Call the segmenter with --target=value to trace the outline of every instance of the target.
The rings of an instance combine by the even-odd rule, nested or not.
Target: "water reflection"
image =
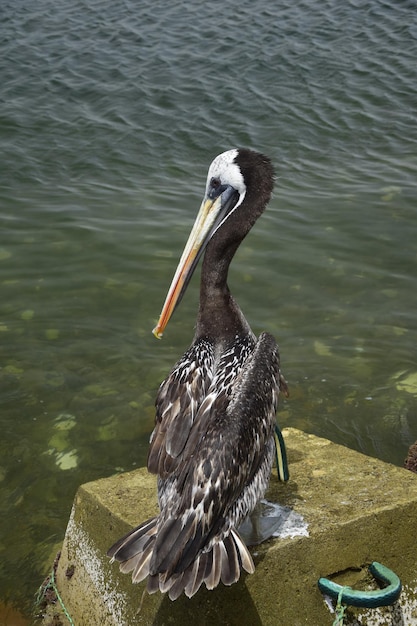
[[[3,100],[0,136],[2,140],[0,262],[0,397],[2,434],[0,452],[2,597],[27,603],[45,574],[65,529],[72,500],[79,483],[144,464],[157,386],[192,339],[198,296],[197,275],[161,343],[150,335],[175,266],[199,204],[208,165],[215,153],[239,144],[266,151],[276,164],[277,184],[271,205],[238,253],[231,269],[230,286],[256,333],[265,329],[277,335],[292,396],[280,406],[280,424],[299,427],[400,465],[411,442],[417,438],[415,375],[416,312],[417,308],[415,189],[415,124],[417,35],[414,10],[404,5],[317,2],[225,4],[220,15],[211,3],[186,6],[125,1],[102,5],[57,2],[42,13],[32,1],[5,5],[0,60]]]

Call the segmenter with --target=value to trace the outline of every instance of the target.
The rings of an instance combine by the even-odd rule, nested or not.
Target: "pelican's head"
[[[208,243],[214,235],[244,201],[248,191],[248,181],[252,180],[253,171],[263,163],[269,164],[272,179],[272,167],[269,160],[258,153],[247,149],[231,149],[217,156],[209,166],[205,192],[198,214],[180,260],[169,290],[157,325],[153,330],[155,337],[161,338],[168,321],[183,295],[199,260]]]

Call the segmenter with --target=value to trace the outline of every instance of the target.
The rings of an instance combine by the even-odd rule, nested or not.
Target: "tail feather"
[[[187,586],[185,590],[185,594],[190,598],[197,592],[205,579],[207,567],[207,563],[212,553],[202,553],[197,561],[199,562],[195,577],[192,585]]]
[[[169,591],[169,598],[173,601],[177,599],[181,594],[184,590],[184,588],[183,575],[181,574],[177,578]]]
[[[143,551],[142,553],[137,555],[130,560],[134,566],[134,569],[132,575],[132,583],[139,583],[145,579],[149,574],[150,563],[152,555],[154,542],[151,542]],[[121,564],[120,569],[122,571],[123,564]],[[131,571],[129,566],[129,571]]]
[[[246,545],[241,537],[237,531],[231,529],[231,535],[236,545],[241,563],[244,570],[250,574],[254,573],[255,569],[253,561],[250,553]]]
[[[158,591],[160,591],[160,586],[159,575],[157,574],[155,575],[149,575],[146,589],[149,594],[152,594]]]
[[[184,573],[168,576],[165,574],[160,574],[150,575],[148,579],[147,590],[150,594],[160,591],[162,593],[168,593],[171,600],[174,600],[178,598],[184,590],[184,584],[183,579]]]
[[[152,537],[156,536],[156,524],[157,518],[151,518],[146,521],[125,535],[111,546],[107,553],[107,554],[113,561],[116,560],[122,562],[129,559],[143,549],[148,540]]]
[[[175,575],[187,570],[192,564],[200,552],[204,541],[202,524],[196,515],[190,514],[184,524],[182,518],[167,519],[159,528],[150,569],[152,574],[161,573],[165,573],[169,576]]]
[[[205,581],[206,579],[209,575],[212,568],[213,562],[213,552],[211,551],[209,552],[207,552],[206,566],[203,579]]]
[[[213,555],[213,560],[211,569],[204,581],[206,585],[207,589],[211,590],[215,588],[219,584],[221,576],[221,549],[218,543],[213,545],[212,551]]]
[[[197,590],[201,584],[203,579],[201,575],[199,576],[199,570],[205,569],[205,564],[201,554],[199,558],[194,561],[193,566],[187,569],[190,570],[186,572],[186,576],[183,577],[184,581],[184,592],[187,597],[192,597]],[[198,575],[200,580],[200,585],[196,586]]]
[[[163,593],[167,593],[171,588],[177,580],[183,576],[183,572],[177,574],[171,575],[166,572],[159,574],[159,590]]]
[[[191,556],[187,563],[183,564],[184,555],[188,554],[189,545],[197,541],[201,541],[201,528],[197,526],[197,521],[195,516],[190,516],[184,525],[181,519],[168,519],[158,530],[158,534],[154,551],[151,563],[151,574],[166,572],[170,575],[179,573],[187,568],[193,560]],[[192,554],[195,556],[196,552]]]
[[[116,560],[120,562],[120,572],[125,573],[132,572],[132,582],[136,583],[140,582],[149,575],[149,568],[157,532],[156,518],[152,518],[133,530],[123,537],[110,548],[107,554],[111,557],[112,561]]]
[[[222,560],[222,568],[221,579],[224,585],[229,586],[237,581],[240,575],[240,564],[236,546],[233,537],[230,535],[223,540],[225,551]]]
[[[233,529],[223,540],[213,544],[211,550],[201,553],[182,571],[175,571],[175,561],[170,563],[166,571],[154,570],[153,565],[157,533],[157,521],[154,517],[129,533],[110,548],[108,554],[112,559],[120,562],[120,570],[124,573],[132,572],[132,582],[138,583],[148,577],[147,590],[150,594],[157,592],[168,593],[171,600],[175,600],[184,592],[187,597],[191,598],[199,589],[204,582],[208,590],[214,589],[221,582],[228,586],[238,581],[242,569],[249,573],[253,573],[255,569],[252,558],[247,547],[237,531]],[[163,553],[162,563],[166,566],[170,555]]]

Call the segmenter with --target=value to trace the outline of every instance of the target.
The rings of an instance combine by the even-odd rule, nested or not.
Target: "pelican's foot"
[[[240,526],[238,530],[248,546],[257,545],[273,537],[282,538],[301,536],[308,536],[308,525],[302,516],[289,507],[270,502],[266,500],[261,500],[250,515],[244,521]]]

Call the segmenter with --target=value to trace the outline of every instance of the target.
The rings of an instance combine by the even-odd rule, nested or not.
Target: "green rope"
[[[343,626],[343,624],[344,614],[347,607],[346,605],[342,605],[342,598],[345,587],[342,587],[339,592],[337,600],[336,608],[335,609],[336,617],[334,621],[332,626]]]
[[[346,605],[365,608],[376,608],[393,604],[397,601],[401,593],[402,585],[398,576],[391,570],[380,563],[373,561],[369,567],[369,571],[377,581],[383,583],[387,586],[375,590],[365,591],[352,589],[349,587],[343,587],[343,600]],[[340,585],[326,578],[321,577],[318,581],[318,587],[323,594],[336,599],[341,589]]]
[[[45,594],[48,589],[52,589],[54,592],[62,610],[64,615],[68,621],[71,626],[75,626],[73,621],[67,610],[61,597],[58,590],[55,580],[55,568],[53,567],[47,583],[41,586],[37,594],[36,600],[36,604],[40,604],[42,597],[45,597]]]

